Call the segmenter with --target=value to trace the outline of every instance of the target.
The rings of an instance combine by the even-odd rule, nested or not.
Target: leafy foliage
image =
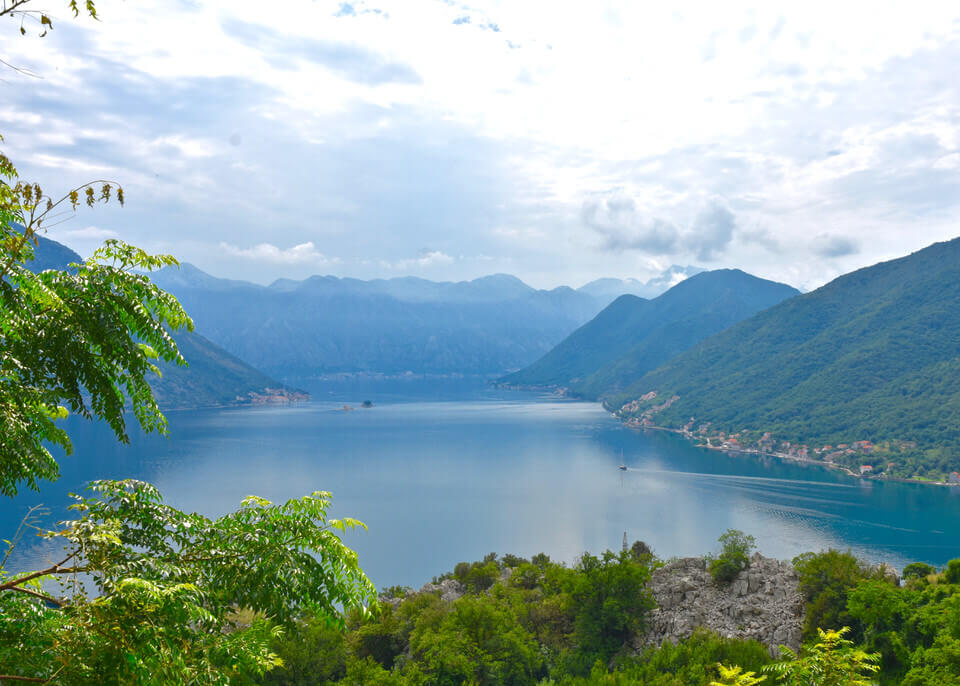
[[[860,635],[859,623],[847,611],[848,594],[862,581],[883,576],[850,553],[832,549],[819,553],[805,553],[794,558],[793,563],[799,577],[799,588],[805,602],[804,640],[814,640],[818,635],[818,629],[822,627],[839,629],[844,626],[851,627],[855,638]]]
[[[598,660],[605,664],[619,651],[627,640],[644,628],[646,615],[654,606],[654,601],[646,586],[650,578],[651,568],[643,559],[635,560],[628,550],[617,554],[607,551],[599,558],[585,553],[579,560],[575,574],[568,577],[566,588],[572,604],[576,609],[574,621],[574,636],[579,649],[576,659],[572,660],[571,668],[574,673],[584,673]]]
[[[906,565],[902,571],[902,576],[904,579],[915,578],[925,578],[936,573],[936,568],[932,565],[920,562],[916,562]]]
[[[788,648],[781,648],[786,660],[770,665],[765,669],[779,675],[781,682],[790,686],[872,686],[870,675],[878,671],[879,655],[868,653],[853,646],[853,642],[843,637],[849,632],[848,626],[837,630],[826,630],[818,629],[819,642],[806,646],[800,657]]]
[[[728,667],[722,664],[718,664],[718,669],[721,681],[717,681],[711,682],[710,686],[755,686],[766,680],[767,677],[763,675],[757,676],[755,672],[749,671],[744,671],[742,667],[738,666]]]
[[[192,322],[175,299],[152,284],[146,275],[132,272],[136,269],[148,270],[176,262],[169,256],[154,257],[118,241],[109,241],[85,263],[76,265],[72,272],[50,270],[35,274],[22,265],[30,244],[18,245],[14,227],[4,226],[4,255],[7,259],[6,279],[0,282],[0,473],[0,494],[15,495],[21,482],[35,488],[38,480],[56,478],[57,466],[44,442],[50,442],[70,452],[70,440],[55,422],[69,411],[107,422],[121,441],[128,441],[124,412],[128,403],[143,429],[164,433],[167,427],[149,387],[148,378],[159,372],[154,362],[159,359],[180,364],[185,363],[166,327],[192,327]]]
[[[332,623],[342,622],[340,607],[363,607],[372,601],[375,589],[359,568],[355,554],[333,533],[362,525],[352,520],[326,520],[330,494],[318,493],[278,505],[249,496],[239,510],[215,520],[177,510],[163,503],[158,492],[151,485],[131,480],[93,482],[94,497],[74,497],[80,518],[47,535],[68,545],[62,561],[45,569],[12,577],[0,570],[0,634],[13,649],[0,651],[0,671],[74,685],[109,676],[121,683],[185,683],[226,684],[235,674],[260,673],[280,663],[268,644],[280,634],[277,622],[288,623],[305,611]],[[257,614],[249,626],[239,627],[233,617],[234,608],[247,608]],[[84,573],[99,593],[90,598],[77,575]],[[66,578],[61,594],[53,595],[46,589],[55,578]]]
[[[93,184],[82,186],[53,201],[38,184],[22,182],[13,163],[0,153],[0,391],[0,494],[14,495],[22,484],[36,488],[39,479],[55,479],[59,470],[45,443],[56,445],[70,452],[70,439],[55,423],[69,411],[106,420],[120,440],[127,441],[125,410],[128,402],[140,425],[147,431],[165,431],[166,426],[146,379],[158,372],[154,360],[185,364],[167,329],[192,328],[192,322],[175,298],[152,284],[146,275],[133,270],[149,271],[178,263],[171,256],[153,256],[120,241],[110,240],[85,263],[72,265],[72,270],[49,270],[34,274],[25,264],[32,258],[38,232],[62,206],[76,209],[82,192],[87,205],[123,198],[122,191],[103,181],[98,195]]]
[[[729,529],[718,538],[721,545],[721,552],[709,562],[709,570],[714,581],[721,584],[729,583],[735,579],[739,573],[749,567],[751,553],[756,547],[755,538],[738,530]]]

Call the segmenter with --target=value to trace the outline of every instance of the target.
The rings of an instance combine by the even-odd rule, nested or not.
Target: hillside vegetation
[[[960,467],[960,301],[960,239],[933,245],[909,256],[852,272],[810,293],[786,301],[709,338],[626,387],[607,403],[629,419],[676,428],[685,426],[697,436],[736,441],[738,445],[766,447],[855,467],[869,463],[874,473],[942,479]]]
[[[621,296],[593,319],[575,331],[555,348],[530,366],[502,379],[504,383],[526,386],[563,386],[576,395],[593,399],[614,394],[636,382],[645,373],[712,334],[800,292],[790,286],[758,278],[738,270],[717,270],[698,274],[683,281],[658,297],[648,300],[630,295]]]
[[[707,627],[692,629],[679,643],[642,648],[640,640],[653,607],[649,586],[651,571],[662,564],[639,542],[629,551],[582,556],[572,568],[552,561],[543,553],[529,559],[491,554],[474,563],[463,562],[418,592],[396,587],[385,590],[380,612],[369,618],[354,611],[343,634],[309,613],[272,643],[284,664],[261,677],[240,683],[294,686],[385,686],[477,684],[523,686],[729,686],[759,682],[729,680],[722,675],[734,668],[755,673],[771,686],[848,686],[855,684],[938,686],[960,682],[960,560],[955,560],[942,572],[918,562],[903,570],[908,582],[902,588],[886,573],[838,550],[803,554],[793,560],[804,605],[805,644],[797,656],[787,651],[776,660],[760,642],[719,636]],[[690,580],[676,578],[678,588]]]

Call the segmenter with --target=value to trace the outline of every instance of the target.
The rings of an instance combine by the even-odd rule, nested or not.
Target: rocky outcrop
[[[465,593],[465,588],[463,584],[457,580],[448,578],[436,583],[426,583],[418,590],[408,589],[403,597],[396,596],[392,597],[381,596],[379,600],[382,603],[391,605],[395,608],[406,599],[422,594],[436,594],[440,596],[442,600],[452,602],[462,597]]]
[[[425,584],[418,592],[408,593],[408,595],[412,595],[416,593],[434,593],[439,594],[442,600],[452,602],[458,599],[464,595],[465,591],[463,584],[454,579],[445,579],[436,584],[432,583]]]
[[[657,605],[648,618],[648,631],[639,640],[640,646],[659,645],[666,640],[673,642],[689,637],[695,628],[704,627],[723,636],[756,640],[766,645],[774,656],[779,656],[779,645],[785,645],[795,650],[800,648],[804,607],[798,588],[798,577],[792,565],[755,554],[751,559],[751,565],[729,584],[721,585],[714,583],[704,558],[684,558],[672,561],[653,572],[650,587]]]

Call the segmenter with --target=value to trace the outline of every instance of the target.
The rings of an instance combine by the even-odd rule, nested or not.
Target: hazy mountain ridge
[[[960,338],[960,238],[847,274],[808,294],[793,298],[758,314],[706,340],[649,373],[609,401],[613,408],[656,391],[657,395],[625,408],[621,414],[673,427],[688,426],[699,435],[700,423],[713,422],[705,435],[734,432],[737,445],[758,444],[856,467],[869,463],[872,473],[939,478],[960,467]],[[653,415],[650,408],[676,396],[677,400]],[[762,431],[773,435],[764,440]]]
[[[601,309],[606,300],[565,287],[538,291],[513,276],[499,274],[462,282],[437,282],[411,277],[367,281],[318,275],[301,281],[279,280],[268,286],[216,279],[187,264],[182,270],[164,269],[154,280],[181,300],[203,333],[234,354],[273,374],[289,377],[303,377],[342,372],[495,374],[530,363]]]
[[[645,373],[701,340],[759,311],[800,293],[790,286],[758,278],[738,270],[716,270],[697,274],[681,282],[655,299],[647,300],[629,295],[622,296],[535,363],[502,379],[504,383],[527,386],[558,386],[586,398],[597,398],[614,393],[638,379]]]
[[[592,281],[576,290],[587,293],[599,298],[608,298],[612,300],[621,295],[633,295],[648,299],[657,297],[680,282],[705,270],[701,267],[672,265],[662,273],[643,282],[632,278],[623,279],[609,278],[602,278]]]
[[[163,377],[150,379],[150,385],[161,409],[185,409],[279,402],[304,399],[308,397],[305,393],[285,386],[278,381],[262,373],[197,333],[180,331],[173,334],[181,353],[188,363],[189,367],[182,367],[161,361],[158,365]],[[39,236],[39,244],[35,251],[35,259],[28,265],[39,271],[50,269],[65,269],[69,263],[82,263],[83,259],[74,251],[55,241]]]

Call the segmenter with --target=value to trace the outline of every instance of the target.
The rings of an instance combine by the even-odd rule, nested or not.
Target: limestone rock
[[[798,588],[798,577],[792,565],[756,554],[751,559],[751,565],[728,585],[714,584],[703,558],[683,558],[672,561],[653,572],[650,587],[658,607],[650,613],[647,633],[638,639],[640,645],[659,645],[666,640],[674,642],[687,638],[697,626],[707,628],[723,636],[756,640],[766,645],[773,656],[779,656],[779,645],[785,645],[794,650],[799,650],[802,635],[803,601]]]

